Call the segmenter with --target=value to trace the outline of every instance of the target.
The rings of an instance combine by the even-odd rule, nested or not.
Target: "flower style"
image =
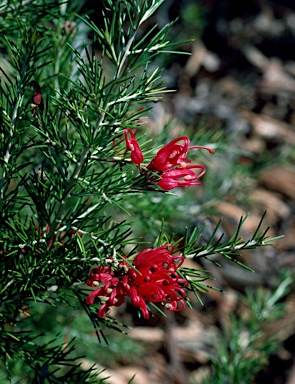
[[[157,184],[164,190],[170,190],[177,187],[187,187],[193,185],[198,185],[202,183],[196,180],[203,176],[206,171],[204,166],[196,164],[191,164],[191,162],[187,157],[188,151],[192,149],[202,149],[207,150],[210,154],[214,154],[216,151],[204,146],[190,146],[190,139],[186,136],[181,136],[173,140],[158,151],[156,155],[147,166],[145,170],[139,167],[143,160],[143,156],[141,150],[133,132],[129,129],[125,129],[124,133],[127,149],[131,151],[131,159],[133,163],[138,165],[140,172],[145,175],[146,179],[152,184]],[[202,169],[201,173],[197,174],[191,169]],[[132,138],[127,138],[129,133]]]
[[[85,283],[90,286],[96,287],[103,283],[104,285],[93,291],[86,299],[86,303],[90,305],[95,303],[97,297],[108,297],[107,301],[104,302],[98,311],[98,317],[105,317],[110,306],[120,306],[125,300],[125,296],[129,296],[132,300],[133,305],[141,309],[144,319],[149,319],[149,314],[146,302],[163,303],[168,310],[175,311],[183,310],[186,294],[183,288],[188,287],[188,281],[179,277],[177,270],[182,264],[184,260],[183,256],[172,256],[171,254],[174,250],[173,246],[168,243],[158,248],[145,250],[136,256],[131,265],[124,261],[120,262],[116,270],[108,266],[104,266],[96,267],[91,270],[89,279]]]

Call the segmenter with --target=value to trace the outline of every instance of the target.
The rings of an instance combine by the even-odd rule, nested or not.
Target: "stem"
[[[66,190],[52,225],[48,233],[48,237],[49,239],[53,236],[55,231],[61,220],[67,202],[71,195],[71,191],[75,185],[80,176],[80,173],[86,161],[90,151],[91,147],[85,147],[82,153],[78,162],[77,163]],[[109,106],[109,102],[105,108],[97,125],[94,132],[93,137],[95,138],[99,129],[103,124],[104,119]]]
[[[76,165],[75,169],[68,185],[65,191],[65,193],[61,202],[53,223],[53,227],[52,225],[48,233],[48,238],[50,239],[54,234],[56,228],[58,224],[59,223],[64,211],[64,209],[71,194],[71,191],[79,177],[81,170],[83,167],[86,161],[90,148],[86,147],[83,151],[81,155],[80,159]]]
[[[19,91],[19,95],[12,113],[11,123],[10,125],[9,136],[10,136],[7,148],[4,156],[4,160],[2,177],[3,181],[5,180],[7,173],[8,166],[11,155],[12,140],[14,132],[15,125],[17,117],[18,111],[20,105],[22,100],[22,96],[20,92]],[[1,198],[4,198],[4,189],[2,186],[1,191]]]
[[[251,247],[263,245],[267,245],[264,241],[257,240],[254,240],[247,242],[237,245],[230,245],[222,247],[209,250],[206,250],[199,252],[187,255],[182,255],[186,258],[202,257],[222,252],[231,251],[236,251],[244,249],[247,249]]]
[[[129,50],[135,38],[137,30],[131,37],[128,42],[126,46],[124,54],[120,62],[119,66],[117,70],[116,75],[117,79],[119,77],[124,64],[130,52]]]
[[[148,12],[146,12],[143,16],[141,20],[139,21],[137,29],[131,37],[128,42],[125,48],[125,51],[121,60],[118,68],[116,73],[116,77],[119,77],[121,73],[123,66],[126,60],[130,53],[130,48],[134,40],[138,29],[141,25],[148,17]]]
[[[56,75],[60,72],[60,66],[62,55],[64,52],[61,48],[62,44],[63,46],[63,41],[60,41],[57,47],[56,43],[55,46],[56,59],[54,68],[55,74],[54,84],[56,93],[55,92],[55,96],[58,100],[60,95],[59,76]],[[62,16],[66,15],[67,7],[67,3],[65,2],[66,3],[61,3],[60,7],[60,11]],[[58,23],[58,35],[62,35],[61,27],[61,23]],[[64,24],[63,22],[62,25]]]

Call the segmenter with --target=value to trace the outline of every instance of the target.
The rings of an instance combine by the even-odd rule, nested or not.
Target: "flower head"
[[[215,151],[205,146],[190,146],[190,139],[186,136],[181,136],[171,141],[158,151],[156,155],[146,167],[147,168],[141,168],[141,164],[143,161],[143,155],[134,134],[131,129],[125,129],[124,133],[127,150],[131,150],[131,161],[139,167],[140,173],[144,175],[149,183],[159,185],[164,190],[170,190],[177,187],[185,187],[202,184],[198,180],[206,171],[204,166],[197,164],[191,164],[191,161],[187,157],[189,150],[196,149],[203,149],[208,151],[210,153],[214,155]],[[201,173],[197,174],[191,169],[202,169]],[[129,134],[132,138],[128,137]]]
[[[171,256],[174,249],[169,243],[158,248],[145,250],[136,256],[131,266],[124,261],[119,263],[119,267],[115,270],[108,266],[98,267],[91,270],[87,285],[94,287],[103,284],[89,295],[86,300],[87,304],[93,304],[97,297],[106,297],[108,298],[100,308],[98,312],[98,317],[104,317],[107,311],[110,306],[120,306],[125,300],[125,296],[129,296],[132,300],[133,305],[139,308],[146,319],[150,318],[146,303],[149,302],[164,304],[167,309],[174,311],[180,311],[184,306],[184,300],[186,296],[184,289],[188,284],[186,280],[179,277],[177,270],[183,262],[183,256]]]
[[[196,148],[208,150],[210,154],[214,154],[214,150],[203,146],[190,146],[190,139],[186,136],[182,136],[173,140],[166,145],[158,151],[156,156],[152,160],[147,167],[150,171],[160,171],[164,172],[172,169],[175,167],[180,167],[185,168],[187,163],[191,163],[191,161],[186,157],[189,150]]]

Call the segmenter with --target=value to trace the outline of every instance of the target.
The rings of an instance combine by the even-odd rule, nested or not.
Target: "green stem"
[[[230,245],[214,248],[213,246],[211,249],[202,251],[187,255],[184,255],[185,258],[204,257],[210,255],[218,253],[230,251],[230,252],[239,251],[239,250],[252,248],[258,246],[262,246],[267,245],[267,241],[256,240],[252,240],[248,242],[247,242],[237,245]]]

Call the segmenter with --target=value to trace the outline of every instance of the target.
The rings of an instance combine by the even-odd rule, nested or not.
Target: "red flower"
[[[175,249],[169,243],[158,248],[145,250],[135,257],[132,264],[133,268],[124,261],[119,263],[119,267],[115,270],[108,266],[98,267],[91,270],[90,277],[86,283],[93,287],[103,283],[104,285],[95,290],[87,297],[86,302],[89,305],[94,303],[97,297],[109,297],[98,311],[98,317],[104,317],[110,306],[120,306],[124,301],[126,296],[131,297],[133,305],[140,309],[145,319],[149,319],[149,314],[146,302],[160,303],[164,304],[167,309],[174,311],[180,311],[184,306],[184,300],[186,296],[184,289],[188,284],[187,280],[182,279],[177,275],[177,270],[183,262],[183,256],[172,256],[171,253]]]
[[[188,151],[195,148],[204,149],[208,151],[212,154],[216,153],[212,149],[202,146],[189,146],[190,142],[189,138],[185,136],[182,136],[173,140],[158,151],[156,156],[152,160],[147,167],[149,170],[156,171],[164,171],[170,170],[174,167],[179,166],[185,168],[187,163],[191,163],[191,161],[186,158]],[[182,141],[185,143],[178,143]]]
[[[191,161],[187,157],[188,151],[192,149],[204,149],[213,155],[215,151],[207,147],[201,146],[190,146],[190,139],[186,136],[181,136],[173,140],[158,151],[156,155],[143,171],[140,166],[143,160],[143,156],[141,150],[133,132],[129,129],[125,129],[124,133],[127,149],[131,151],[131,158],[132,162],[138,165],[140,171],[146,178],[149,183],[158,185],[165,190],[170,190],[177,187],[184,187],[201,184],[201,182],[196,180],[203,176],[206,171],[205,166],[191,164]],[[200,169],[203,171],[200,174],[196,175],[191,169]],[[129,133],[132,138],[127,138]]]
[[[124,132],[124,135],[126,143],[127,150],[130,150],[131,152],[131,161],[139,166],[143,162],[144,158],[143,157],[142,152],[138,143],[136,139],[135,140],[135,136],[131,129],[127,128]],[[128,138],[128,134],[132,135],[131,136],[131,138]]]
[[[185,136],[180,137],[173,140],[158,151],[157,154],[147,167],[150,171],[165,171],[184,162],[185,163],[191,163],[186,157],[189,147],[190,142],[189,138]],[[183,141],[183,144],[177,143]]]
[[[117,306],[121,305],[124,301],[125,292],[122,290],[122,286],[118,277],[115,277],[114,271],[109,267],[106,266],[102,267],[97,267],[91,270],[90,274],[90,278],[85,283],[90,286],[98,286],[100,281],[105,284],[105,285],[92,292],[86,299],[86,303],[90,305],[95,302],[96,297],[105,296],[110,298],[100,307],[98,313],[98,317],[104,317],[107,311],[110,306]]]
[[[205,167],[201,165],[191,165],[184,168],[176,168],[172,170],[164,172],[161,177],[161,180],[157,183],[162,189],[166,190],[170,190],[177,187],[187,187],[193,185],[198,185],[202,183],[199,181],[195,181],[203,175],[206,171]],[[197,175],[190,169],[194,169],[193,168],[197,169],[202,169],[201,173]]]

